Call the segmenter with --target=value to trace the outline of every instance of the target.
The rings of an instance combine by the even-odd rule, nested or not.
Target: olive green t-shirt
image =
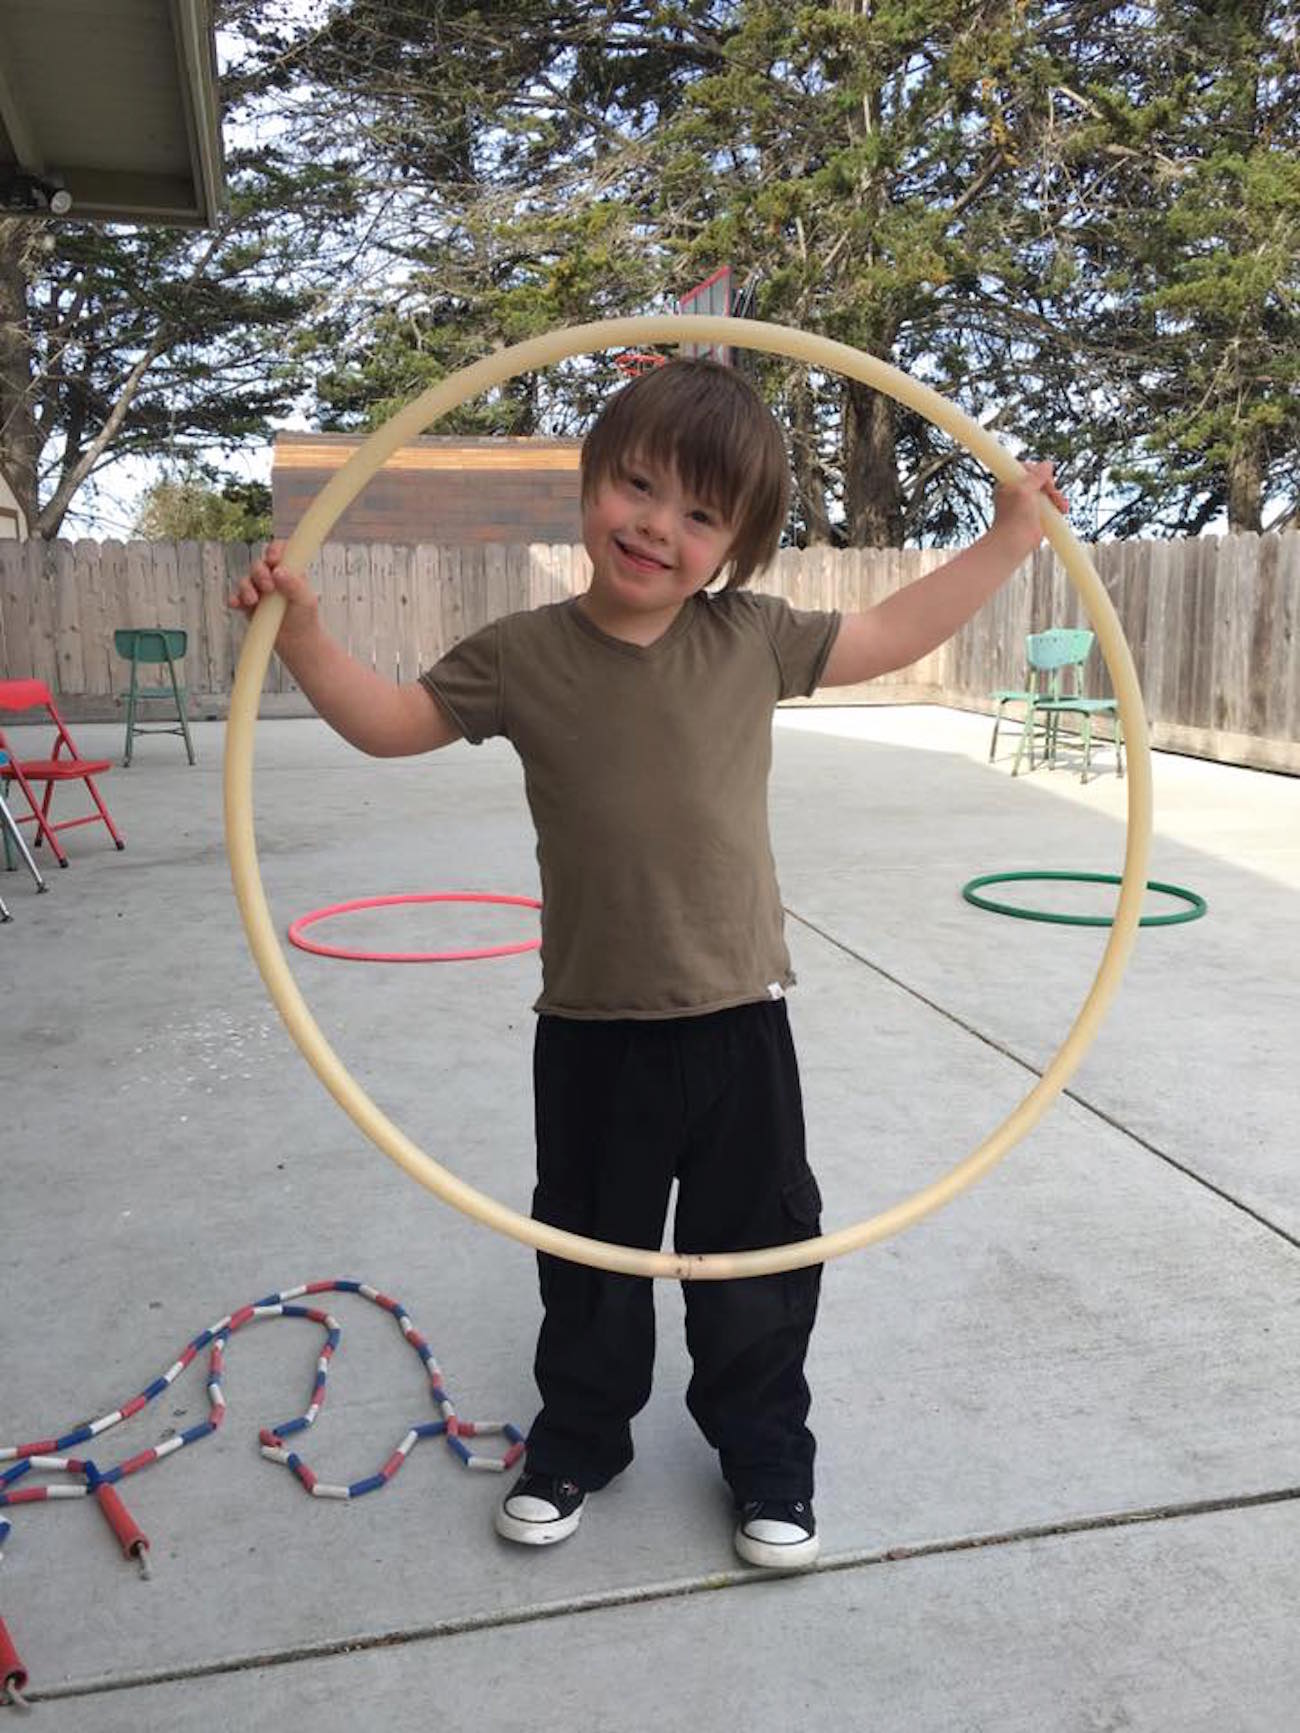
[[[542,896],[542,992],[535,1009],[574,1018],[655,1018],[699,1014],[781,994],[793,982],[768,827],[767,798],[773,710],[779,699],[813,692],[840,624],[837,613],[796,611],[780,599],[743,590],[692,596],[660,639],[645,648],[608,636],[571,600],[504,617],[458,644],[421,678],[471,743],[503,734],[519,751],[537,837]]]

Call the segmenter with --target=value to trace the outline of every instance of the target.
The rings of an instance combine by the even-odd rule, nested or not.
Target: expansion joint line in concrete
[[[1061,1094],[1161,1161],[1299,1250],[1300,1237],[1198,1170],[1141,1135],[1111,1113],[1068,1086]],[[784,913],[824,941],[1035,1077],[1042,1075],[1042,1070],[1020,1054],[802,914],[787,905]]]
[[[227,1677],[248,1671],[331,1659],[363,1652],[405,1647],[441,1639],[684,1599],[712,1591],[745,1589],[778,1583],[786,1576],[821,1576],[1129,1528],[1300,1501],[1299,1485],[1264,1491],[1100,1513],[984,1533],[825,1555],[813,1566],[798,1572],[783,1573],[754,1569],[736,1569],[441,1620],[426,1625],[371,1635],[358,1635],[238,1656],[195,1666],[145,1670],[27,1692],[29,1704]]]

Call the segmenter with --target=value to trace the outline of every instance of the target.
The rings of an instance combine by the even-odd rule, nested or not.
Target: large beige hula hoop
[[[1087,554],[1058,513],[1044,502],[1045,533],[1081,597],[1109,668],[1129,749],[1127,844],[1122,884],[1110,938],[1091,989],[1061,1048],[1024,1100],[974,1151],[934,1183],[859,1224],[798,1243],[756,1250],[695,1255],[650,1251],[593,1240],[526,1218],[466,1184],[416,1146],[367,1096],[326,1042],[295,983],[272,922],[259,872],[253,826],[252,765],[259,696],[285,605],[278,595],[263,600],[253,617],[237,670],[228,725],[225,770],[226,828],[234,886],[249,943],[272,998],[296,1043],[325,1086],[365,1134],[410,1175],[454,1208],[518,1241],[573,1261],[625,1274],[678,1279],[719,1280],[767,1274],[819,1263],[891,1237],[935,1211],[980,1179],[1034,1126],[1071,1077],[1092,1042],[1116,989],[1138,931],[1150,840],[1152,800],[1148,731],[1134,666],[1113,607]],[[1001,481],[1014,482],[1024,474],[1016,460],[981,427],[944,398],[878,359],[840,343],[769,323],[705,316],[621,318],[562,330],[498,351],[429,389],[379,428],[324,487],[287,543],[285,563],[303,570],[315,556],[336,519],[392,454],[445,413],[495,385],[578,354],[659,344],[725,344],[780,355],[857,380],[911,407],[961,443]]]

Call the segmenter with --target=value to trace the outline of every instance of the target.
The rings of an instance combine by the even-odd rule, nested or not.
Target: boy
[[[504,734],[522,756],[542,878],[542,983],[534,1060],[538,1219],[602,1240],[658,1248],[673,1179],[679,1182],[673,1241],[680,1251],[744,1249],[817,1235],[821,1199],[806,1159],[799,1078],[783,997],[792,980],[766,820],[772,710],[781,698],[868,679],[913,662],[954,633],[1042,539],[1038,494],[1065,508],[1048,464],[1033,465],[1021,486],[998,490],[993,528],[958,557],[862,614],[807,613],[742,587],[774,555],[788,511],[789,471],[781,433],[759,397],[735,370],[699,360],[670,362],[632,382],[608,402],[582,448],[583,539],[592,562],[591,587],[576,599],[505,617],[457,645],[417,682],[399,686],[355,662],[322,631],[307,580],[284,570],[275,546],[251,570],[231,602],[248,612],[273,588],[288,602],[276,649],[322,717],[363,752],[388,757]],[[737,1507],[736,1550],[750,1564],[783,1569],[810,1564],[818,1553],[804,1357],[817,1308],[819,1268],[753,1279],[685,1284],[690,1411],[714,1448]],[[648,1399],[654,1346],[652,1283],[539,1256],[543,1317],[534,1366],[543,1404],[530,1432],[525,1471],[495,1513],[498,1533],[522,1544],[553,1544],[577,1528],[587,1498],[632,1461],[631,1420]]]

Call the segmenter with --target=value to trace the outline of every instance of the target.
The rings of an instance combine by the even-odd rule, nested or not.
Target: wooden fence
[[[1300,773],[1300,531],[1279,535],[1102,544],[1093,552],[1133,651],[1157,745],[1220,760]],[[0,677],[38,676],[52,685],[72,718],[105,719],[120,714],[125,668],[113,655],[112,630],[123,625],[180,625],[190,633],[186,670],[196,715],[224,716],[243,629],[224,604],[233,579],[247,569],[251,550],[242,544],[46,542],[0,543]],[[563,546],[410,547],[330,543],[313,567],[327,625],[356,656],[399,678],[412,678],[452,643],[503,613],[567,597],[585,586],[589,569],[583,549]],[[1074,591],[1049,549],[1043,548],[956,637],[917,665],[866,687],[826,692],[820,702],[937,702],[986,711],[991,689],[1020,683],[1024,634],[1051,625],[1087,624]],[[816,549],[783,551],[757,587],[786,596],[796,607],[853,609],[870,605],[946,557],[937,551]],[[263,714],[305,715],[308,705],[276,662],[264,687]],[[1109,690],[1099,656],[1089,668],[1089,690],[1103,695]]]

